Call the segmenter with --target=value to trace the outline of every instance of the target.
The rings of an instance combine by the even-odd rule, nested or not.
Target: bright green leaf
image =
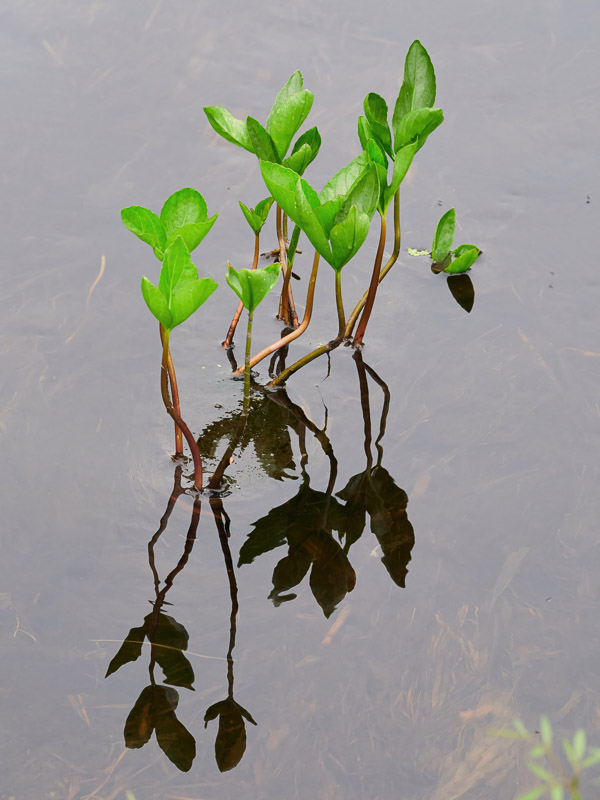
[[[167,330],[172,329],[172,317],[167,299],[161,291],[143,275],[141,282],[141,289],[145,302],[152,313]]]
[[[585,755],[587,745],[586,732],[582,729],[576,730],[573,740],[573,749],[574,755],[577,761],[578,762],[582,761]]]
[[[460,251],[460,255],[458,257],[451,261],[449,265],[445,267],[443,271],[450,274],[457,274],[465,272],[475,263],[480,253],[479,249],[473,245],[461,245],[455,252]]]
[[[271,109],[267,122],[267,130],[270,130],[270,121],[271,115],[279,109],[289,98],[303,90],[303,78],[301,73],[298,69],[290,77],[278,93]]]
[[[191,260],[189,253],[182,238],[178,236],[171,245],[166,249],[158,287],[169,303],[169,308],[172,294],[179,281],[183,279],[188,280],[197,279],[197,271]]]
[[[213,226],[219,214],[215,214],[210,218],[204,221],[185,225],[177,229],[168,237],[165,249],[169,247],[179,235],[183,239],[189,252],[192,252],[206,236]]]
[[[206,221],[208,216],[206,203],[203,197],[197,190],[188,187],[173,193],[165,202],[161,211],[160,218],[167,237],[171,236],[174,232],[187,225]]]
[[[596,764],[600,762],[600,749],[596,748],[590,748],[590,755],[582,762],[581,767],[583,768],[587,768]]]
[[[326,183],[319,195],[320,202],[324,203],[340,196],[346,196],[354,184],[361,176],[363,172],[369,165],[369,159],[367,154],[363,152],[337,173]]]
[[[270,193],[281,208],[292,220],[296,221],[297,214],[296,209],[295,198],[296,186],[300,179],[299,175],[291,170],[281,165],[264,161],[260,161],[261,174]]]
[[[538,777],[545,781],[549,784],[553,784],[554,780],[552,774],[535,762],[531,760],[528,764],[528,768]]]
[[[369,140],[375,140],[375,135],[367,119],[361,115],[358,119],[358,135],[363,151],[367,149],[367,144]]]
[[[352,207],[355,206],[358,212],[366,215],[370,221],[378,207],[380,192],[379,180],[377,164],[372,164],[369,169],[364,170],[362,174],[359,178],[353,185],[348,193],[340,210],[335,220],[335,224],[340,223],[345,218]]]
[[[451,208],[442,216],[438,222],[434,236],[432,247],[432,257],[434,262],[438,263],[444,260],[451,250],[454,237],[455,227],[455,209]]]
[[[390,185],[385,189],[384,194],[383,213],[386,214],[389,206],[395,194],[398,190],[408,171],[418,147],[417,142],[415,142],[398,149],[394,163],[392,177]]]
[[[254,118],[248,116],[246,123],[251,142],[255,153],[259,159],[270,162],[279,163],[281,159],[278,155],[272,138],[262,125]]]
[[[291,217],[301,228],[317,251],[328,261],[330,257],[330,248],[328,242],[328,233],[320,222],[318,200],[315,191],[301,178],[296,185],[295,199],[296,217]]]
[[[300,175],[302,175],[311,161],[312,152],[309,145],[305,144],[283,161],[283,165],[292,170]]]
[[[316,127],[313,127],[300,136],[295,143],[292,151],[292,155],[298,151],[306,145],[310,146],[311,154],[310,163],[315,159],[320,149],[321,143],[321,137]]]
[[[259,234],[266,221],[271,206],[274,201],[273,197],[268,197],[257,204],[256,209],[248,209],[241,201],[239,204],[244,215],[248,223],[252,229],[256,236]]]
[[[200,307],[217,288],[216,282],[209,277],[198,279],[181,281],[176,287],[172,295],[170,306],[173,321],[171,327],[175,327],[182,323]]]
[[[434,69],[428,53],[419,40],[415,40],[408,51],[405,61],[403,82],[395,105],[392,126],[394,130],[405,115],[416,108],[432,107],[436,97],[436,81]]]
[[[162,223],[157,215],[148,209],[140,206],[132,206],[121,210],[121,219],[126,227],[143,241],[151,246],[157,252],[157,257],[161,257],[163,250],[164,252],[166,241],[166,234]]]
[[[413,141],[417,141],[417,150],[421,148],[430,134],[444,121],[443,112],[441,109],[419,108],[406,113],[394,128],[394,148],[396,151]]]
[[[540,721],[540,730],[542,741],[546,746],[550,747],[552,743],[553,734],[551,725],[549,720],[547,716],[542,715]]]
[[[356,205],[352,207],[344,220],[332,228],[330,236],[332,257],[328,261],[336,271],[342,268],[358,251],[364,242],[368,234],[370,221],[368,215],[357,210]]]
[[[227,274],[227,282],[243,303],[245,308],[252,312],[273,288],[277,282],[280,270],[280,264],[276,263],[263,268],[254,270],[242,269],[236,271],[233,267],[229,266]]]
[[[256,214],[262,222],[263,224],[265,223],[274,200],[273,196],[269,196],[259,202],[254,210]]]
[[[550,792],[551,800],[564,800],[564,789],[561,785],[556,785],[550,788]]]
[[[375,93],[370,93],[365,98],[364,105],[365,116],[374,135],[375,140],[392,159],[394,154],[388,120],[388,109],[385,100],[379,95]]]
[[[226,109],[218,106],[215,107],[205,107],[204,110],[211,125],[216,132],[228,141],[241,147],[252,153],[254,152],[247,128],[246,123],[236,118]]]
[[[267,121],[267,128],[275,145],[279,159],[284,159],[293,138],[308,115],[312,106],[314,98],[313,94],[305,89],[285,99],[283,103],[273,109]]]

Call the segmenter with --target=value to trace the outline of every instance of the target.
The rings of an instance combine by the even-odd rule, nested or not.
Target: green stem
[[[341,270],[335,270],[335,284],[336,304],[338,316],[338,321],[339,325],[338,330],[338,339],[343,339],[345,328],[345,318],[341,286]]]
[[[386,232],[386,217],[380,213],[381,225],[379,243],[373,268],[371,280],[363,312],[352,344],[356,347],[362,345],[364,334],[371,315],[379,282],[383,254],[385,246]]]
[[[290,276],[296,252],[300,234],[300,227],[297,225],[295,225],[290,242],[288,252],[288,268],[290,271]]]
[[[276,216],[277,226],[277,232],[280,251],[279,260],[281,264],[284,277],[280,301],[279,317],[289,326],[295,328],[299,325],[290,284],[292,269],[287,258],[287,238],[284,232],[284,225],[287,229],[287,216],[283,215],[283,226],[282,223],[282,208],[277,204]]]
[[[233,318],[226,337],[222,344],[222,348],[226,349],[231,346],[236,328],[244,307],[242,301],[240,301]],[[257,269],[259,254],[259,242],[260,238],[259,234],[255,234],[255,244],[252,270]]]
[[[251,369],[251,341],[253,317],[253,311],[248,311],[248,320],[245,355],[245,364],[244,368],[245,372],[244,387],[244,401],[243,410],[244,416],[247,416],[249,408],[250,389]]]
[[[250,360],[250,367],[253,367],[262,360],[300,336],[307,328],[312,315],[315,288],[318,271],[319,259],[319,253],[315,251],[312,270],[309,282],[304,316],[301,324],[293,331],[280,339],[261,351]],[[236,375],[241,375],[244,368],[240,367],[233,373]]]
[[[170,334],[170,330],[165,330],[163,338],[163,349],[161,367],[161,395],[167,412],[178,426],[181,430],[187,442],[191,452],[194,465],[194,487],[201,492],[203,481],[203,474],[201,458],[197,443],[187,425],[183,420],[178,412],[174,407],[169,394],[168,381],[169,341]]]
[[[379,277],[379,284],[383,280],[395,263],[399,255],[401,242],[400,211],[400,200],[399,189],[394,196],[394,249],[392,254],[385,266],[381,269]],[[367,300],[368,294],[368,289],[363,295],[357,304],[349,317],[346,325],[345,334],[346,339],[350,338],[357,320]]]

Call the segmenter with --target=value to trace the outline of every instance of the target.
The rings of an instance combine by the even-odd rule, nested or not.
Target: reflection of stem
[[[341,286],[341,270],[335,270],[335,286],[336,304],[338,316],[338,337],[341,341],[344,335],[345,325],[345,319]]]
[[[229,518],[224,509],[221,498],[211,497],[209,501],[212,509],[225,562],[229,584],[231,604],[229,645],[227,654],[228,672],[228,697],[233,699],[234,674],[233,670],[234,666],[233,653],[236,640],[236,619],[239,608],[238,597],[238,590],[228,538]]]
[[[195,498],[193,506],[192,515],[185,542],[183,553],[177,564],[167,576],[162,590],[158,591],[158,577],[155,566],[154,549],[156,542],[166,527],[170,515],[179,495],[183,491],[178,483],[180,476],[176,471],[174,489],[169,500],[165,513],[161,519],[159,528],[150,541],[148,547],[150,565],[154,576],[156,598],[153,604],[152,618],[148,627],[147,637],[151,645],[151,655],[149,669],[151,684],[155,683],[153,674],[156,660],[154,639],[159,620],[159,616],[167,593],[173,584],[175,578],[183,569],[187,563],[195,542],[201,511],[201,501],[199,496]]]
[[[367,470],[371,470],[373,459],[371,450],[372,434],[368,382],[364,363],[362,359],[362,354],[360,350],[356,350],[354,354],[354,359],[356,363],[358,374],[360,389],[361,403],[364,425],[364,447],[367,460]]]
[[[274,387],[283,385],[291,375],[304,366],[322,355],[330,352],[341,344],[342,340],[339,336],[326,344],[321,346],[297,361],[274,378],[267,386]]]
[[[394,248],[392,254],[386,265],[381,269],[378,280],[380,284],[397,260],[400,250],[401,240],[399,188],[394,196]],[[368,290],[363,295],[355,307],[348,319],[345,331],[345,338],[348,339],[351,335],[357,320],[366,303],[368,295]]]
[[[379,434],[375,442],[378,452],[378,458],[377,465],[381,466],[383,455],[383,448],[381,444],[386,429],[387,419],[391,401],[391,394],[388,386],[372,368],[368,365],[364,364],[365,370],[380,387],[384,395],[384,400],[381,414]]]
[[[158,597],[160,579],[156,568],[154,554],[154,546],[166,528],[171,514],[179,497],[186,491],[181,487],[182,466],[177,466],[175,470],[173,489],[170,496],[164,513],[160,520],[159,527],[149,542],[148,547],[149,564],[153,575],[154,581],[155,592]]]
[[[302,323],[293,331],[289,334],[283,337],[251,358],[249,367],[253,367],[263,359],[289,343],[302,334],[307,328],[311,318],[313,306],[314,294],[318,270],[319,258],[319,253],[315,251],[313,266],[308,287],[305,311]],[[234,374],[241,374],[244,368],[238,368]]]
[[[380,213],[381,224],[380,233],[380,237],[372,274],[371,280],[363,312],[356,331],[353,342],[353,346],[361,346],[365,331],[372,312],[380,276],[381,266],[385,246],[386,232],[386,217]]]
[[[168,349],[167,360],[167,367],[171,392],[172,404],[178,414],[180,415],[180,408],[178,388],[173,364],[170,351]],[[183,442],[181,428],[175,422],[175,454],[178,458],[183,455]],[[159,326],[161,341],[162,345],[164,342],[165,329],[159,322]]]
[[[198,446],[192,434],[187,425],[173,406],[169,395],[167,378],[168,374],[169,338],[171,331],[165,330],[163,338],[163,351],[161,369],[161,391],[163,402],[167,412],[179,427],[185,437],[191,452],[194,464],[194,484],[195,488],[201,491],[203,478],[202,471],[202,463]]]
[[[240,301],[236,310],[226,337],[222,344],[222,348],[228,348],[231,346],[233,338],[238,322],[243,310],[243,302]],[[258,264],[259,250],[259,234],[255,234],[255,245],[253,262],[252,266],[252,270],[256,269]]]

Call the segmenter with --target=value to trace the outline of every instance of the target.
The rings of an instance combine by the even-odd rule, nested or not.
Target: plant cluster
[[[211,126],[221,137],[255,155],[269,196],[251,208],[240,202],[241,210],[254,235],[254,256],[251,269],[236,270],[228,265],[227,282],[240,300],[223,344],[230,349],[243,307],[249,312],[244,365],[235,369],[236,375],[245,372],[244,406],[247,414],[251,368],[268,356],[279,353],[306,330],[311,320],[320,258],[330,264],[334,274],[337,323],[336,336],[276,375],[269,386],[281,386],[301,367],[345,342],[361,347],[373,309],[378,287],[398,258],[401,240],[400,215],[400,187],[416,155],[443,120],[443,110],[434,107],[437,83],[431,59],[418,39],[410,46],[405,60],[403,80],[390,120],[386,99],[373,92],[367,94],[357,128],[362,152],[334,175],[319,192],[302,176],[320,151],[321,138],[316,126],[297,136],[313,105],[313,94],[304,87],[301,72],[294,72],[276,97],[264,125],[255,118],[238,119],[222,106],[208,106],[204,110]],[[211,229],[218,215],[208,216],[206,203],[200,192],[187,187],[170,196],[159,215],[137,205],[121,211],[123,223],[151,248],[162,264],[158,286],[143,276],[141,286],[144,300],[159,323],[162,343],[161,392],[166,410],[175,422],[176,456],[181,456],[184,436],[194,459],[196,488],[203,488],[202,465],[199,450],[181,416],[176,378],[169,346],[170,332],[196,311],[218,287],[211,278],[200,278],[189,256]],[[367,238],[374,215],[379,216],[379,240],[369,284],[349,315],[345,311],[341,278],[342,270],[356,255]],[[438,223],[432,249],[434,271],[460,273],[470,269],[481,251],[471,244],[452,249],[455,219],[453,208]],[[282,280],[278,317],[286,324],[281,338],[253,356],[250,351],[253,311],[275,285],[281,272]],[[293,265],[301,232],[314,249],[313,267],[307,284],[304,317],[298,321],[291,284]],[[259,237],[273,204],[276,209],[277,263],[259,269]],[[393,202],[393,253],[384,265],[388,211]],[[294,225],[290,238],[287,233],[290,220]]]

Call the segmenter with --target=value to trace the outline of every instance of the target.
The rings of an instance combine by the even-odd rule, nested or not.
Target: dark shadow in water
[[[448,276],[447,283],[449,289],[457,303],[469,314],[473,308],[475,297],[475,290],[470,275],[466,274],[452,275]]]
[[[152,602],[152,612],[145,617],[142,625],[131,629],[107,669],[106,677],[120,669],[124,664],[135,661],[141,656],[144,639],[150,643],[150,658],[149,667],[150,685],[143,689],[126,720],[124,731],[125,746],[135,749],[143,747],[155,731],[158,744],[170,761],[182,771],[188,771],[191,767],[196,754],[195,739],[176,717],[175,710],[179,701],[179,695],[172,685],[193,690],[194,672],[191,664],[184,653],[188,646],[189,637],[186,629],[171,616],[161,613],[167,594],[177,576],[187,563],[195,542],[201,510],[201,502],[198,496],[194,500],[191,519],[182,555],[174,569],[168,574],[161,590],[159,577],[155,566],[154,547],[166,528],[171,514],[179,498],[185,491],[181,485],[182,466],[176,466],[173,489],[158,528],[148,544],[149,561],[154,580],[155,598]],[[157,684],[155,676],[156,664],[163,670],[165,686]]]
[[[348,556],[350,548],[362,535],[369,514],[371,531],[375,534],[383,554],[382,561],[394,583],[404,588],[415,533],[406,515],[408,497],[382,466],[383,450],[382,444],[390,402],[389,388],[373,369],[364,363],[359,350],[354,356],[358,371],[364,424],[364,445],[367,463],[363,472],[351,478],[346,487],[333,497],[338,465],[330,441],[325,432],[328,423],[320,430],[306,415],[302,408],[293,403],[284,390],[267,396],[270,401],[286,408],[299,424],[292,428],[298,433],[301,455],[302,483],[296,495],[254,523],[253,528],[240,550],[238,565],[249,564],[258,556],[287,544],[288,553],[275,567],[272,578],[273,588],[268,596],[277,606],[298,596],[290,590],[300,584],[310,571],[309,584],[313,595],[327,618],[354,587],[356,575]],[[319,442],[330,463],[330,475],[325,492],[312,489],[306,468],[307,458],[303,435],[309,430]],[[384,397],[379,433],[375,443],[378,454],[376,464],[373,460],[370,403],[367,375],[382,389]],[[338,533],[339,542],[334,538],[333,531]]]
[[[238,609],[238,591],[233,562],[229,545],[229,528],[230,520],[223,506],[222,498],[210,497],[210,504],[216,524],[227,571],[231,604],[229,645],[227,655],[227,672],[228,692],[226,698],[210,706],[204,716],[205,729],[211,720],[219,718],[219,723],[215,746],[215,755],[218,768],[222,772],[233,769],[240,761],[246,749],[246,735],[245,720],[257,725],[249,712],[234,700],[234,668],[233,651],[236,639],[236,625]]]

